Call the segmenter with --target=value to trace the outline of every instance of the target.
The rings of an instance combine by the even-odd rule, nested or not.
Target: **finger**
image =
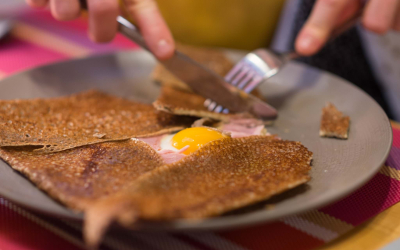
[[[341,13],[335,25],[335,27],[337,27],[345,23],[357,13],[363,5],[362,1],[356,0],[350,0],[352,1],[348,1],[348,2]]]
[[[74,19],[78,17],[80,13],[80,4],[78,0],[50,0],[50,6],[51,12],[55,19],[63,21],[70,20]]]
[[[398,0],[370,0],[367,4],[364,14],[362,22],[365,28],[379,34],[383,34],[387,32],[391,28],[394,21],[396,12],[398,5]]]
[[[32,7],[39,8],[46,7],[48,3],[48,0],[26,0],[27,4]]]
[[[305,25],[300,32],[296,40],[295,46],[297,52],[303,55],[311,55],[317,52],[323,45],[327,40],[331,31],[336,26],[337,20],[346,4],[348,0],[318,0],[313,9],[312,12]]]
[[[163,60],[170,58],[173,55],[175,47],[174,41],[171,33],[166,23],[161,14],[155,1],[153,0],[125,0],[125,5],[128,12],[136,21],[146,42],[150,49],[155,55],[158,59]]]
[[[88,0],[89,24],[89,35],[92,40],[96,42],[107,42],[111,41],[114,37],[117,31],[117,23],[116,19],[119,13],[118,8],[118,0]]]
[[[396,31],[400,31],[400,3],[399,1],[397,8],[396,13],[393,24],[392,29],[394,29]]]

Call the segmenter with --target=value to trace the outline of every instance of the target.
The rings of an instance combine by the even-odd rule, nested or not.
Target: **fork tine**
[[[204,102],[204,106],[207,107],[212,103],[212,100],[210,99],[206,99]]]
[[[262,81],[262,77],[259,72],[253,69],[253,68],[257,69],[258,65],[253,65],[255,62],[249,56],[250,54],[244,58],[240,61],[227,73],[225,77],[225,81],[238,88],[243,90],[244,92],[249,93]],[[204,106],[210,111],[218,113],[229,113],[229,110],[225,108],[213,101],[208,99],[204,102]]]
[[[252,78],[257,74],[254,72],[249,72],[248,74],[244,74],[247,73],[243,71],[239,74],[242,74],[242,80],[237,84],[239,89],[243,89],[245,87],[249,85],[247,85],[250,81],[250,85],[256,84],[254,85],[256,86],[261,79],[258,79],[258,77]],[[221,112],[225,113],[229,113],[229,111],[228,109],[224,109],[221,105],[217,105],[217,103],[213,102],[212,103],[210,99],[210,103],[208,103],[209,110],[217,113],[221,113]],[[239,77],[239,75],[236,76]],[[250,92],[252,89],[249,91]],[[212,110],[209,109],[211,108]]]
[[[225,80],[230,83],[231,83],[231,80],[235,77],[242,71],[242,67],[244,64],[243,62],[239,62],[229,71],[225,77]],[[221,111],[218,112],[220,112],[222,111],[223,107],[220,106],[216,103],[211,100],[212,99],[208,99],[204,102],[204,106],[208,108],[209,111],[214,111],[218,108],[219,111],[221,108]]]
[[[212,101],[208,106],[209,107],[209,111],[214,111],[218,105],[217,103]]]
[[[211,111],[213,111],[217,105],[217,103],[213,102],[208,106],[208,110]]]
[[[248,67],[243,67],[241,71],[236,75],[230,83],[234,86],[237,86],[240,81],[245,77],[250,70],[250,68]]]
[[[242,67],[244,63],[242,62],[237,63],[230,71],[229,71],[225,77],[225,79],[227,82],[231,82],[231,81],[236,74],[240,71],[241,71]]]
[[[220,105],[218,105],[214,110],[214,112],[219,113],[220,113],[225,109]]]
[[[255,75],[252,80],[252,81],[247,84],[243,88],[243,90],[247,93],[249,93],[257,87],[263,79],[261,76]]]
[[[252,81],[253,78],[256,73],[254,71],[250,71],[240,82],[237,86],[238,86],[239,89],[244,89],[245,86],[251,81]]]

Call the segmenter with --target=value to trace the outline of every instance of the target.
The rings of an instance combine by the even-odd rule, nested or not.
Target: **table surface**
[[[317,249],[330,250],[364,249],[366,250],[379,249],[400,238],[400,203],[398,203],[378,215],[359,225],[352,230],[333,241]],[[87,56],[86,50],[74,50],[74,54],[70,56],[75,57]],[[0,71],[0,79],[15,72],[17,71]],[[32,65],[25,62],[24,66],[27,68],[31,67]],[[393,123],[393,126],[400,129],[400,124]],[[18,28],[13,32],[18,34],[22,37],[24,37],[22,33],[20,35],[18,32]],[[42,63],[47,63],[53,59],[51,58],[47,61],[43,61]],[[38,43],[42,43],[45,41],[35,41]],[[20,70],[24,69],[22,66]],[[35,67],[37,64],[35,61]]]
[[[352,250],[356,249],[371,250],[379,249],[400,238],[400,203],[398,203],[381,213],[358,226],[354,229],[335,240],[317,249],[319,250]],[[395,127],[400,128],[400,124],[392,121],[392,126]]]
[[[348,233],[329,243],[317,249],[319,250],[352,250],[356,249],[371,250],[379,249],[400,238],[400,203],[397,204],[353,229]]]

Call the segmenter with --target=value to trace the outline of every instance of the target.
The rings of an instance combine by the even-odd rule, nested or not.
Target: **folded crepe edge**
[[[204,110],[197,110],[179,107],[174,107],[170,105],[164,103],[158,100],[157,100],[153,102],[153,107],[159,111],[169,113],[174,115],[183,116],[189,116],[194,117],[214,119],[214,120],[228,122],[233,119],[240,118],[255,118],[254,116],[248,113],[236,113],[230,114],[218,113],[210,111]]]
[[[88,209],[85,210],[84,219],[83,232],[83,236],[86,243],[90,248],[97,248],[110,225],[119,217],[121,217],[120,224],[133,224],[137,220],[138,216],[135,210],[129,208],[130,206],[129,201],[118,200],[118,196],[116,197],[111,197],[105,198],[90,205]]]
[[[195,110],[177,107],[173,107],[169,105],[156,100],[153,104],[154,108],[158,109],[157,110],[175,115],[188,116],[205,118],[209,118],[217,120],[226,121],[227,121],[232,117],[231,113],[230,115],[226,114],[218,113],[213,112],[204,110]]]
[[[36,143],[13,144],[7,145],[9,144],[4,144],[0,145],[0,149],[6,147],[19,147],[26,146],[39,147],[41,148],[33,149],[33,152],[38,153],[55,153],[81,147],[91,145],[108,142],[115,142],[129,140],[129,139],[138,137],[143,138],[155,136],[178,131],[187,128],[184,126],[175,126],[177,127],[173,127],[159,130],[155,132],[151,133],[134,135],[126,136],[119,138],[102,139],[98,141],[89,142],[78,144],[68,147],[63,147],[59,149],[56,149],[52,151],[49,151],[47,146],[51,144],[47,144],[41,143],[42,144]]]

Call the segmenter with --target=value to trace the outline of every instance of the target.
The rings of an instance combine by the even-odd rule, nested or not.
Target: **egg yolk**
[[[172,139],[172,146],[179,150],[189,145],[189,148],[182,153],[188,155],[195,151],[205,144],[212,141],[221,139],[227,137],[227,136],[215,130],[209,128],[201,127],[197,127],[193,128],[188,128],[181,131],[174,135]]]

